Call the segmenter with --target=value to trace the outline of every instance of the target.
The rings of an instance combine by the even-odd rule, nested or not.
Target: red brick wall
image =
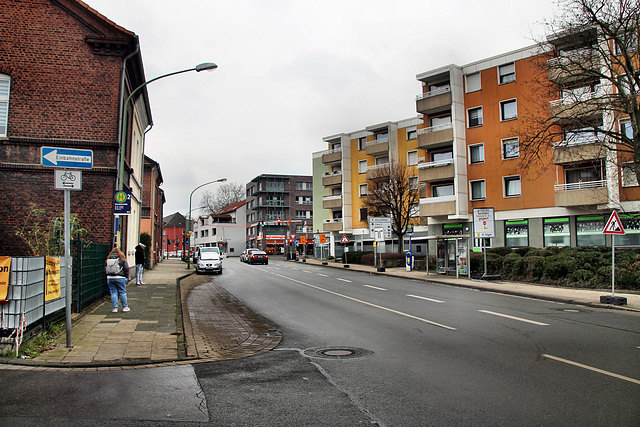
[[[30,204],[36,203],[54,216],[63,213],[63,191],[54,191],[54,168],[41,168],[41,146],[92,149],[94,156],[94,169],[82,171],[82,191],[71,192],[71,211],[79,215],[82,226],[89,229],[87,239],[103,243],[112,242],[113,206],[117,160],[117,128],[120,82],[121,56],[94,53],[94,48],[85,41],[85,37],[98,35],[89,26],[74,17],[51,0],[3,1],[0,19],[0,72],[11,77],[7,139],[0,139],[0,208],[0,237],[3,255],[26,255],[26,247],[15,235],[15,229],[23,224]],[[104,22],[92,28],[104,28]]]

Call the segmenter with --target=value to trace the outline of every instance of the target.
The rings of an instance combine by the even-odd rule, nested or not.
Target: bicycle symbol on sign
[[[71,181],[75,181],[76,177],[75,175],[68,171],[61,176],[61,179],[63,182],[68,180]]]

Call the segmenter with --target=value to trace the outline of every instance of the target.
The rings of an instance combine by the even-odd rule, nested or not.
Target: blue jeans
[[[127,300],[126,287],[128,280],[127,278],[120,276],[108,276],[107,279],[107,283],[111,297],[112,307],[116,309],[118,308],[118,296],[123,307],[128,307]]]
[[[143,264],[136,264],[136,284],[138,284],[142,283],[143,268]]]

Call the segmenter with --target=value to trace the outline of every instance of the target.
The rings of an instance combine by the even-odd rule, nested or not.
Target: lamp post
[[[119,122],[121,124],[118,137],[118,142],[120,153],[119,157],[118,182],[118,190],[122,192],[124,184],[124,164],[126,139],[124,134],[127,127],[127,113],[129,102],[140,90],[156,80],[175,75],[192,71],[214,71],[218,66],[214,63],[202,63],[192,68],[161,75],[145,82],[133,90],[124,103]],[[124,96],[124,91],[121,95],[121,100]]]
[[[207,182],[196,187],[191,193],[189,199],[189,206],[188,217],[186,225],[186,237],[188,242],[187,249],[188,247],[187,254],[187,269],[190,269],[190,246],[191,240],[189,235],[191,222],[191,215],[192,197],[194,192],[200,188],[207,185],[218,182],[226,182],[227,180],[226,178],[223,178]]]

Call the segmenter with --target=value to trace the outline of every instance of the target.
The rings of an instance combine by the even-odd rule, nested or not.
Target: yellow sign
[[[9,276],[11,261],[11,257],[2,256],[4,257],[0,257],[0,302],[6,301],[8,290]]]
[[[56,258],[47,256],[46,259],[46,265],[45,272],[46,270],[45,281],[45,301],[49,301],[55,299],[60,298],[60,258]]]

